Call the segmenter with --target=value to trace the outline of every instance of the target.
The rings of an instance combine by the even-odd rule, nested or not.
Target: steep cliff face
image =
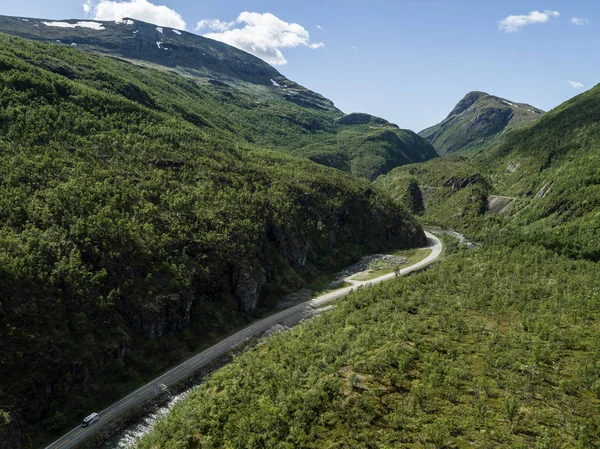
[[[315,216],[308,211],[304,217],[299,217],[302,223],[282,226],[268,224],[254,255],[234,263],[230,270],[230,288],[240,310],[249,313],[255,313],[260,304],[265,288],[277,289],[281,287],[291,289],[302,286],[302,284],[284,286],[278,285],[279,279],[293,273],[292,277],[309,279],[323,272],[324,267],[328,266],[328,270],[341,268],[352,261],[360,253],[340,251],[340,246],[349,244],[366,247],[370,251],[387,246],[404,247],[420,246],[425,244],[424,236],[419,226],[401,214],[394,216],[384,209],[376,207],[360,198],[349,199],[329,217],[325,217],[321,214]],[[327,222],[334,224],[332,229]],[[308,223],[315,223],[314,228]]]
[[[233,269],[231,280],[234,296],[238,302],[240,309],[245,312],[251,314],[256,312],[262,292],[267,280],[266,274],[265,270],[258,260],[245,260],[236,265]]]
[[[526,104],[516,103],[481,92],[471,92],[464,97],[454,108],[445,120],[440,123],[418,133],[432,144],[440,155],[464,151],[477,151],[491,144],[506,130],[526,125],[535,121],[543,114],[542,110]]]
[[[124,315],[133,328],[142,335],[155,339],[160,339],[176,335],[188,327],[190,323],[192,306],[194,301],[194,295],[189,292],[182,291],[178,293],[159,295],[149,300],[146,298],[135,299],[126,297],[123,301],[123,311]]]

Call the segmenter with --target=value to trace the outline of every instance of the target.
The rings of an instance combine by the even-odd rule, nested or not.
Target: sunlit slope
[[[459,152],[473,152],[484,149],[498,140],[505,132],[535,122],[544,112],[530,105],[511,101],[482,92],[471,92],[462,99],[442,122],[418,133],[433,145],[440,155],[444,155]]]
[[[295,329],[273,337],[237,358],[188,395],[137,447],[141,449],[195,449],[209,447],[321,448],[328,447],[458,448],[479,447],[591,447],[600,438],[597,412],[600,371],[594,357],[598,347],[600,270],[595,262],[570,260],[530,244],[519,244],[512,250],[502,245],[483,246],[476,250],[456,250],[456,243],[446,238],[446,259],[430,271],[357,293],[337,305],[336,309]]]
[[[137,70],[132,67],[124,72],[135,75],[135,83],[121,72],[106,73],[103,69],[94,74],[96,84],[101,83],[105,89],[121,88],[120,93],[133,100],[174,113],[200,128],[211,128],[211,132],[224,132],[241,144],[253,144],[280,152],[309,158],[320,163],[372,179],[399,165],[423,161],[438,156],[432,146],[423,139],[384,120],[364,114],[351,114],[347,117],[328,99],[290,80],[262,60],[226,44],[183,31],[130,19],[111,22],[68,20],[60,21],[0,16],[0,32],[93,53],[98,53],[129,62],[138,67],[155,70]],[[68,65],[78,65],[61,56],[58,65],[50,56],[47,68],[67,77],[79,76]],[[369,117],[365,122],[352,120],[354,116]],[[161,71],[165,76],[157,76],[156,70]],[[385,130],[371,128],[380,127],[385,123]],[[169,74],[181,75],[175,78]]]
[[[542,242],[548,247],[575,257],[585,257],[596,261],[600,260],[600,241],[597,237],[600,230],[599,210],[600,204],[600,85],[564,103],[544,116],[534,125],[507,135],[490,153],[477,158],[475,162],[488,173],[497,191],[503,194],[523,199],[522,210],[516,209],[511,220],[516,229],[522,229],[523,238]]]
[[[599,401],[600,370],[597,362],[600,304],[599,240],[600,226],[600,86],[553,109],[533,125],[508,133],[486,151],[474,158],[441,158],[421,164],[397,168],[374,183],[391,194],[397,202],[422,213],[426,222],[456,226],[477,239],[476,249],[467,249],[449,236],[444,236],[447,258],[428,272],[356,294],[329,313],[247,352],[198,388],[137,446],[142,449],[160,448],[243,447],[247,446],[316,448],[329,447],[595,447],[600,438]],[[506,214],[488,212],[487,198],[493,194],[515,201]]]

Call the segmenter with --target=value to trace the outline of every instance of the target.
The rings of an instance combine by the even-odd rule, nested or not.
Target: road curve
[[[261,334],[277,324],[294,324],[304,317],[310,309],[321,307],[350,293],[360,287],[367,287],[417,271],[431,264],[440,257],[442,250],[442,244],[436,237],[429,232],[425,232],[428,240],[428,248],[432,250],[431,254],[421,261],[396,273],[392,273],[367,281],[356,281],[348,279],[353,285],[315,298],[287,309],[256,322],[200,353],[194,356],[98,413],[100,417],[99,421],[86,428],[76,427],[48,446],[44,449],[71,449],[95,433],[106,423],[137,405],[153,398],[162,393],[164,389],[176,384],[200,369],[209,365],[218,358],[250,338]]]

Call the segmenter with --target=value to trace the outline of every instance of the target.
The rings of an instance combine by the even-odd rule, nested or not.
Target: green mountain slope
[[[374,184],[385,191],[400,205],[417,214],[422,214],[427,222],[451,229],[469,229],[478,223],[483,215],[488,209],[488,199],[492,191],[491,183],[481,173],[481,169],[464,157],[452,156],[454,157],[438,158],[422,164],[414,164],[396,168],[386,175],[379,177]]]
[[[600,85],[556,108],[531,125],[506,134],[493,147],[473,158],[445,158],[396,169],[375,182],[408,206],[425,203],[424,221],[445,224],[454,219],[454,211],[472,211],[468,221],[454,223],[478,239],[478,248],[470,251],[446,235],[446,260],[425,273],[356,293],[330,313],[274,338],[243,355],[194,391],[137,446],[141,449],[262,446],[306,448],[339,447],[449,448],[483,447],[596,448],[600,439],[600,366],[597,355],[600,344],[600,246]],[[486,213],[482,199],[489,193],[514,197],[515,203],[506,215]],[[426,187],[433,190],[428,200],[410,194]]]
[[[388,128],[391,132],[373,132],[366,123],[355,123],[351,120],[338,120],[344,116],[329,100],[295,83],[261,60],[233,47],[194,34],[129,19],[113,22],[53,21],[0,16],[0,32],[101,54],[128,61],[138,66],[181,75],[187,82],[178,81],[173,92],[169,92],[173,111],[197,126],[212,126],[220,131],[228,131],[233,139],[301,157],[307,157],[320,163],[373,179],[400,164],[419,162],[438,156],[432,146],[409,131],[400,130],[394,125],[373,117],[376,126]],[[122,92],[136,102],[152,101],[143,92],[139,92],[127,86],[121,86]],[[63,61],[53,68],[52,61],[48,63],[50,69],[67,77],[77,77]],[[152,78],[156,72],[152,71],[145,77],[144,84],[157,84]],[[104,74],[106,87],[117,82]],[[161,90],[171,89],[163,83]]]
[[[481,92],[471,92],[462,99],[442,122],[420,132],[419,135],[423,137],[433,145],[439,154],[443,155],[456,152],[476,151],[489,145],[495,141],[506,131],[534,122],[543,114],[541,110],[526,104],[516,103]]]
[[[507,134],[485,151],[469,159],[462,157],[436,159],[420,165],[399,167],[377,180],[376,184],[388,192],[402,204],[416,211],[427,208],[424,217],[425,221],[477,233],[482,232],[482,240],[490,227],[498,227],[527,241],[540,243],[548,248],[572,257],[581,257],[596,261],[600,260],[600,245],[596,236],[600,229],[598,218],[600,158],[599,120],[600,116],[600,87],[597,86],[550,111],[534,123]],[[502,209],[502,215],[486,212],[491,209]]]
[[[367,252],[378,251],[388,245],[402,246],[421,245],[424,237],[419,225],[365,180],[318,164],[261,148],[263,143],[281,131],[300,141],[312,134],[303,125],[289,125],[290,121],[323,117],[324,126],[338,127],[333,118],[288,102],[262,107],[253,106],[255,96],[164,71],[158,71],[63,46],[42,44],[0,34],[0,404],[1,428],[2,446],[14,448],[35,446],[72,425],[92,409],[98,409],[215,338],[247,322],[253,314],[267,310],[282,291],[297,288],[318,275],[336,270]]]
[[[194,390],[136,446],[140,449],[196,449],[208,447],[320,448],[327,447],[453,448],[483,447],[596,447],[600,437],[598,416],[600,373],[597,357],[600,303],[600,269],[596,263],[570,260],[528,243],[510,249],[502,244],[485,245],[477,250],[451,250],[457,246],[446,239],[447,260],[424,273],[358,292],[339,303],[336,309],[285,333],[274,336],[256,348],[246,352]]]
[[[519,205],[506,221],[525,239],[541,242],[547,247],[573,257],[581,257],[600,262],[600,242],[597,237],[600,232],[599,208],[600,204],[600,85],[574,98],[554,109],[533,125],[507,136],[487,154],[480,155],[474,162],[492,179],[497,193],[519,198]]]

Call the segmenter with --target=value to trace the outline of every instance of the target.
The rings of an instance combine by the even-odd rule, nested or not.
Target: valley
[[[386,156],[406,161],[406,146],[416,142],[433,155],[434,149],[414,134],[403,144],[404,132],[388,122],[365,114],[347,117],[331,106],[324,111],[316,102],[301,107],[269,82],[266,86],[239,74],[235,89],[208,82],[207,78],[142,67],[64,45],[43,44],[2,34],[0,57],[1,189],[0,276],[3,367],[0,403],[8,422],[0,430],[7,447],[38,446],[75,424],[91,409],[109,404],[211,343],[249,323],[256,315],[271,310],[282,294],[290,292],[367,254],[390,248],[418,247],[426,241],[419,222],[372,187],[367,179],[387,168]],[[314,162],[316,155],[339,154],[344,168],[364,171],[364,178]],[[311,143],[320,147],[303,158],[292,150]],[[381,159],[370,150],[381,135],[384,139]],[[337,132],[344,136],[343,149],[338,146]]]
[[[600,447],[600,268],[600,84],[547,110],[477,90],[467,93],[442,121],[417,133],[368,112],[341,111],[330,99],[287,78],[270,64],[236,46],[210,38],[263,30],[275,16],[264,14],[260,24],[211,21],[209,26],[226,28],[205,35],[128,16],[114,20],[61,20],[0,15],[0,449],[108,448],[117,429],[185,390],[131,445],[137,449],[282,448],[594,448]],[[294,24],[276,22],[297,38],[307,52],[325,47]],[[96,409],[100,419],[86,427],[74,427]],[[561,16],[545,10],[537,23],[540,27]],[[374,60],[363,54],[365,71],[345,76],[366,76]],[[583,83],[568,81],[571,89],[583,89]],[[503,20],[498,29],[512,33]],[[489,69],[488,76],[507,82]]]
[[[420,275],[352,295],[331,313],[269,341],[225,367],[187,397],[138,444],[138,448],[174,447],[173,442],[184,440],[186,449],[207,445],[239,447],[249,440],[272,448],[281,441],[292,447],[318,448],[334,444],[349,447],[595,447],[600,439],[596,410],[599,404],[597,363],[593,362],[598,350],[599,276],[596,252],[598,181],[597,109],[600,103],[598,86],[549,112],[533,124],[516,130],[475,156],[454,156],[397,168],[374,183],[426,223],[459,230],[477,242],[475,249],[447,236],[445,262]],[[500,210],[493,210],[498,201],[507,202]],[[244,404],[261,407],[252,412]]]
[[[278,325],[290,327],[317,314],[320,309],[358,289],[367,288],[426,268],[438,259],[442,252],[442,244],[439,239],[430,233],[426,233],[428,240],[427,248],[430,252],[427,257],[395,272],[386,274],[363,281],[350,280],[351,286],[337,289],[331,292],[316,297],[308,301],[289,308],[260,320],[191,358],[100,412],[100,422],[92,426],[83,429],[78,426],[47,447],[47,449],[69,448],[74,447],[98,432],[112,420],[118,419],[119,415],[127,414],[137,406],[148,402],[172,388],[177,388],[185,379],[192,378],[204,369],[207,370],[216,365],[218,360],[237,348],[246,344],[249,340],[259,337]]]

